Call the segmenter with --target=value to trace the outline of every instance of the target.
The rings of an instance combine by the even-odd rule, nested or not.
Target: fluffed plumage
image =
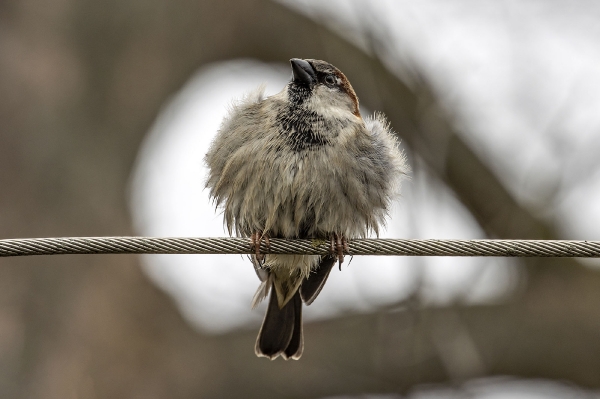
[[[232,107],[205,157],[210,172],[206,184],[217,205],[223,207],[224,219],[230,234],[246,237],[258,232],[269,237],[330,239],[334,234],[346,238],[366,237],[371,231],[377,233],[384,222],[392,199],[399,191],[400,181],[408,170],[405,159],[387,122],[381,113],[364,120],[359,113],[358,99],[345,75],[335,67],[325,61],[292,59],[293,79],[280,93],[266,98],[262,87],[248,95]],[[253,300],[253,307],[271,292],[268,309],[256,343],[256,354],[273,359],[278,357],[298,359],[302,355],[303,341],[301,314],[303,302],[310,304],[317,297],[338,257],[333,253],[327,256],[309,255],[266,255],[264,260],[252,256],[261,284]]]

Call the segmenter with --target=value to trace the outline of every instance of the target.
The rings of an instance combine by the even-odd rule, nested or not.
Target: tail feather
[[[278,303],[277,296],[274,289],[272,288],[267,312],[257,339],[255,347],[255,352],[257,356],[267,357],[272,360],[281,355],[285,358],[297,359],[302,355],[303,344],[301,312],[302,303],[298,291],[289,302],[280,309]]]
[[[298,270],[274,269],[270,271],[270,277],[273,283],[273,290],[276,294],[277,299],[280,307],[285,307],[298,292],[300,286],[304,279],[302,273]]]
[[[252,300],[252,301],[251,305],[252,309],[256,308],[260,302],[267,297],[269,293],[273,283],[272,284],[272,279],[269,275],[266,280],[261,282]]]
[[[309,306],[314,301],[321,291],[326,282],[331,270],[335,264],[337,257],[333,255],[322,256],[316,269],[312,271],[308,278],[303,281],[299,289],[302,300]]]
[[[293,306],[295,314],[294,320],[294,324],[292,336],[290,342],[285,350],[281,355],[286,359],[291,358],[297,360],[301,357],[303,350],[303,338],[302,315],[302,301],[298,292],[292,299],[289,304]]]
[[[307,278],[302,278],[301,274],[295,272],[291,273],[277,270],[269,270],[267,279],[263,280],[253,299],[253,308],[270,293],[267,311],[255,345],[255,352],[257,356],[266,357],[272,360],[281,355],[286,360],[290,358],[296,360],[301,357],[303,350],[302,302],[310,305],[320,293],[337,259],[335,255],[322,256],[318,265]]]

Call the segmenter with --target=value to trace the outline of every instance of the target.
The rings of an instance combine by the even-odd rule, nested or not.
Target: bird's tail
[[[267,311],[255,345],[255,352],[257,356],[267,357],[272,360],[280,355],[287,360],[288,358],[299,359],[302,354],[303,348],[302,315],[302,301],[300,297],[300,293],[296,291],[288,302],[280,309],[274,286],[271,293]]]
[[[303,352],[302,301],[310,305],[318,295],[326,281],[330,271],[337,258],[333,256],[323,256],[315,268],[306,279],[295,273],[284,275],[271,270],[268,276],[261,284],[253,300],[254,306],[271,292],[267,311],[255,345],[255,352],[257,356],[267,357],[272,360],[280,355],[285,359],[299,359]]]

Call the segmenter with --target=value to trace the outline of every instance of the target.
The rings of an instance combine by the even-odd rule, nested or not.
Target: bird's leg
[[[257,231],[251,234],[251,247],[255,252],[255,256],[259,264],[262,263],[263,257],[263,256],[260,252],[260,246],[262,235],[261,231]]]
[[[344,260],[344,253],[348,253],[349,251],[347,240],[343,234],[332,233],[331,238],[331,248],[330,246],[331,253],[336,255],[338,260],[340,271],[341,269],[341,265]]]
[[[260,253],[260,246],[263,240],[264,240],[267,248],[271,247],[270,246],[269,236],[261,231],[255,231],[251,236],[251,247],[255,252],[255,256],[259,264],[263,263],[265,256],[264,254]]]

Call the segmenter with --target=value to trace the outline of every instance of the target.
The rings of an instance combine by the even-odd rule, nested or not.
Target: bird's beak
[[[311,88],[316,84],[317,80],[316,74],[312,66],[306,61],[301,59],[294,58],[290,60],[292,68],[293,74],[293,78],[294,82],[302,84],[307,86]]]

